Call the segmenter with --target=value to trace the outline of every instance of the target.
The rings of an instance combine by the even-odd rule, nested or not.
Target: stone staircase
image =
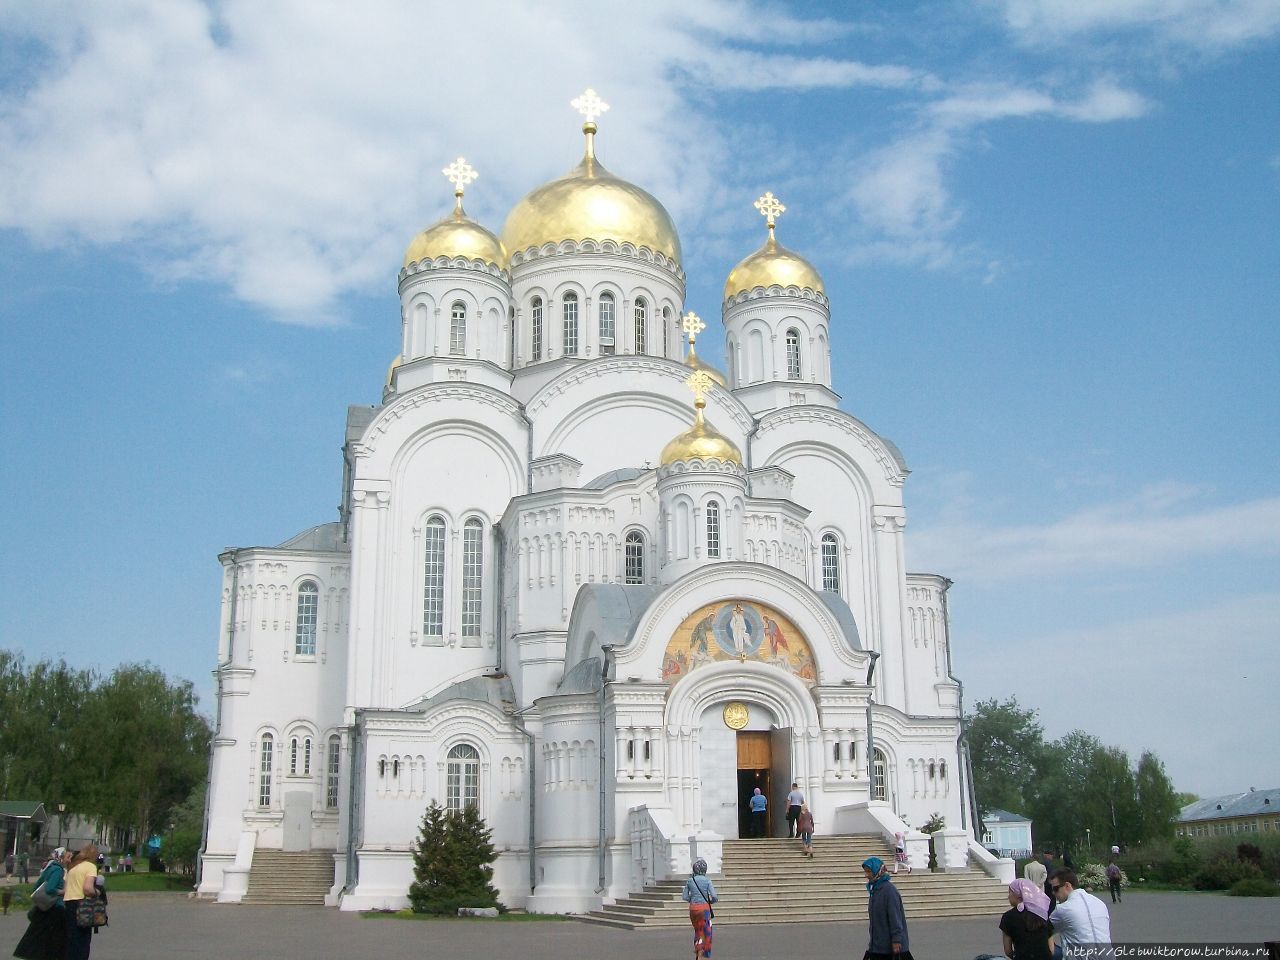
[[[892,850],[880,837],[859,835],[815,838],[813,860],[801,857],[799,841],[778,839],[724,841],[723,874],[712,878],[719,900],[715,907],[716,924],[796,923],[818,921],[867,921],[867,897],[860,862],[873,855],[892,863]],[[893,880],[901,893],[908,920],[960,916],[999,916],[1007,907],[1006,886],[972,866],[965,873],[900,872]],[[656,883],[610,906],[577,918],[584,921],[628,929],[688,925],[688,908],[681,898],[684,879]]]
[[[254,854],[246,895],[241,902],[246,905],[321,906],[335,881],[333,851],[286,852],[275,850],[257,849]]]

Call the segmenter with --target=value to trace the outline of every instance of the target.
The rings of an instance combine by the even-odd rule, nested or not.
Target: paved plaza
[[[687,930],[622,931],[570,921],[521,922],[469,920],[418,921],[363,918],[329,909],[222,906],[170,894],[119,894],[112,898],[111,927],[93,940],[93,960],[171,960],[175,958],[258,958],[293,960],[438,957],[515,958],[527,960],[684,960],[692,953]],[[1112,912],[1115,939],[1129,941],[1206,941],[1258,942],[1280,938],[1280,899],[1250,899],[1201,894],[1132,893]],[[859,960],[867,942],[863,924],[831,924],[724,926],[716,930],[716,960]],[[986,919],[909,921],[912,951],[919,960],[969,960],[982,952],[1001,953],[996,916]],[[8,956],[25,928],[25,914],[13,911],[0,919],[0,957]]]

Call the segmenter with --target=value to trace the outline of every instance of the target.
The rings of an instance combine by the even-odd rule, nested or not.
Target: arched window
[[[340,766],[340,741],[338,736],[331,736],[329,740],[326,758],[326,809],[338,809],[338,797]]]
[[[301,583],[298,588],[295,623],[295,656],[314,656],[316,652],[316,637],[318,613],[318,585],[313,581],[308,580]]]
[[[707,502],[705,514],[706,528],[706,550],[708,558],[719,558],[721,554],[720,531],[720,507],[717,500],[712,499]]]
[[[615,299],[612,293],[605,292],[600,295],[598,307],[598,316],[600,351],[601,355],[612,355],[615,351]]]
[[[424,596],[423,633],[426,638],[443,638],[444,581],[445,525],[441,516],[432,516],[426,523],[424,531]]]
[[[840,567],[839,546],[837,538],[833,533],[823,534],[821,542],[822,590],[839,594],[841,588],[840,579]]]
[[[477,749],[468,744],[459,744],[450,749],[447,756],[446,785],[446,810],[451,811],[461,811],[465,806],[477,807],[479,798],[480,757]]]
[[[669,307],[664,307],[662,311],[663,335],[663,356],[669,356],[669,336],[671,325],[671,312]]]
[[[624,580],[625,584],[645,584],[645,539],[642,533],[633,530],[627,533],[624,541],[625,551],[625,559]]]
[[[461,356],[466,354],[466,308],[464,303],[457,301],[452,304],[451,311],[450,338],[450,354]]]
[[[481,633],[481,621],[483,570],[483,527],[480,519],[472,518],[465,523],[463,537],[462,600],[462,638],[479,638]]]
[[[299,740],[296,736],[290,739],[290,757],[289,774],[295,777],[298,773],[299,747]]]
[[[735,343],[731,340],[727,343],[726,370],[732,387],[737,387],[740,383],[740,379],[737,368],[737,353]]]
[[[887,800],[887,764],[885,756],[879,748],[875,748],[873,752],[872,773],[872,800]]]
[[[539,297],[534,297],[531,307],[532,323],[532,360],[537,361],[542,359],[543,343],[543,300]]]
[[[634,341],[634,353],[641,356],[647,352],[646,330],[648,313],[646,300],[641,297],[636,299],[634,307],[634,320],[635,324]]]
[[[274,737],[269,733],[263,735],[260,741],[259,760],[258,807],[270,807],[272,799],[272,776],[274,757]]]
[[[786,351],[787,374],[788,380],[801,380],[800,334],[795,328],[787,330],[785,337]]]
[[[562,302],[563,336],[563,356],[578,356],[579,331],[578,316],[578,298],[576,293],[569,292],[564,295]]]
[[[312,739],[306,736],[303,740],[303,775],[309,777],[311,773],[312,745]]]

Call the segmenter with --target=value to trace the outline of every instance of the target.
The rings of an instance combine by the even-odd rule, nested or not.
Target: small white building
[[[998,852],[999,856],[1017,859],[1031,858],[1033,849],[1032,821],[1015,813],[996,808],[985,811],[983,822],[983,846]]]
[[[520,200],[498,236],[464,214],[461,191],[473,173],[455,164],[456,209],[411,240],[398,279],[402,311],[386,330],[394,356],[379,405],[350,407],[341,462],[340,516],[280,544],[225,551],[216,683],[218,716],[200,894],[222,894],[228,870],[261,849],[332,851],[337,870],[331,901],[349,910],[406,904],[411,848],[426,804],[479,805],[499,850],[495,880],[505,904],[543,912],[585,911],[639,887],[653,853],[687,864],[690,836],[712,861],[722,838],[740,836],[744,798],[761,785],[779,818],[792,780],[829,830],[839,810],[876,800],[917,824],[939,810],[950,824],[963,823],[958,681],[950,674],[945,577],[908,571],[903,492],[908,470],[898,448],[841,407],[831,385],[830,324],[868,324],[869,318],[833,315],[819,271],[775,239],[776,200],[766,194],[767,237],[727,275],[721,309],[728,373],[712,371],[681,338],[701,323],[687,319],[681,242],[669,214],[653,196],[607,171],[596,156],[591,113],[581,163]],[[712,377],[695,414],[687,382],[698,369]]]

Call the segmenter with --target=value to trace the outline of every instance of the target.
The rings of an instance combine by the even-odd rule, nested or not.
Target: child
[[[897,832],[895,835],[895,864],[893,873],[897,874],[901,866],[905,865],[908,875],[912,872],[912,868],[907,856],[905,845],[905,838],[903,833]]]

